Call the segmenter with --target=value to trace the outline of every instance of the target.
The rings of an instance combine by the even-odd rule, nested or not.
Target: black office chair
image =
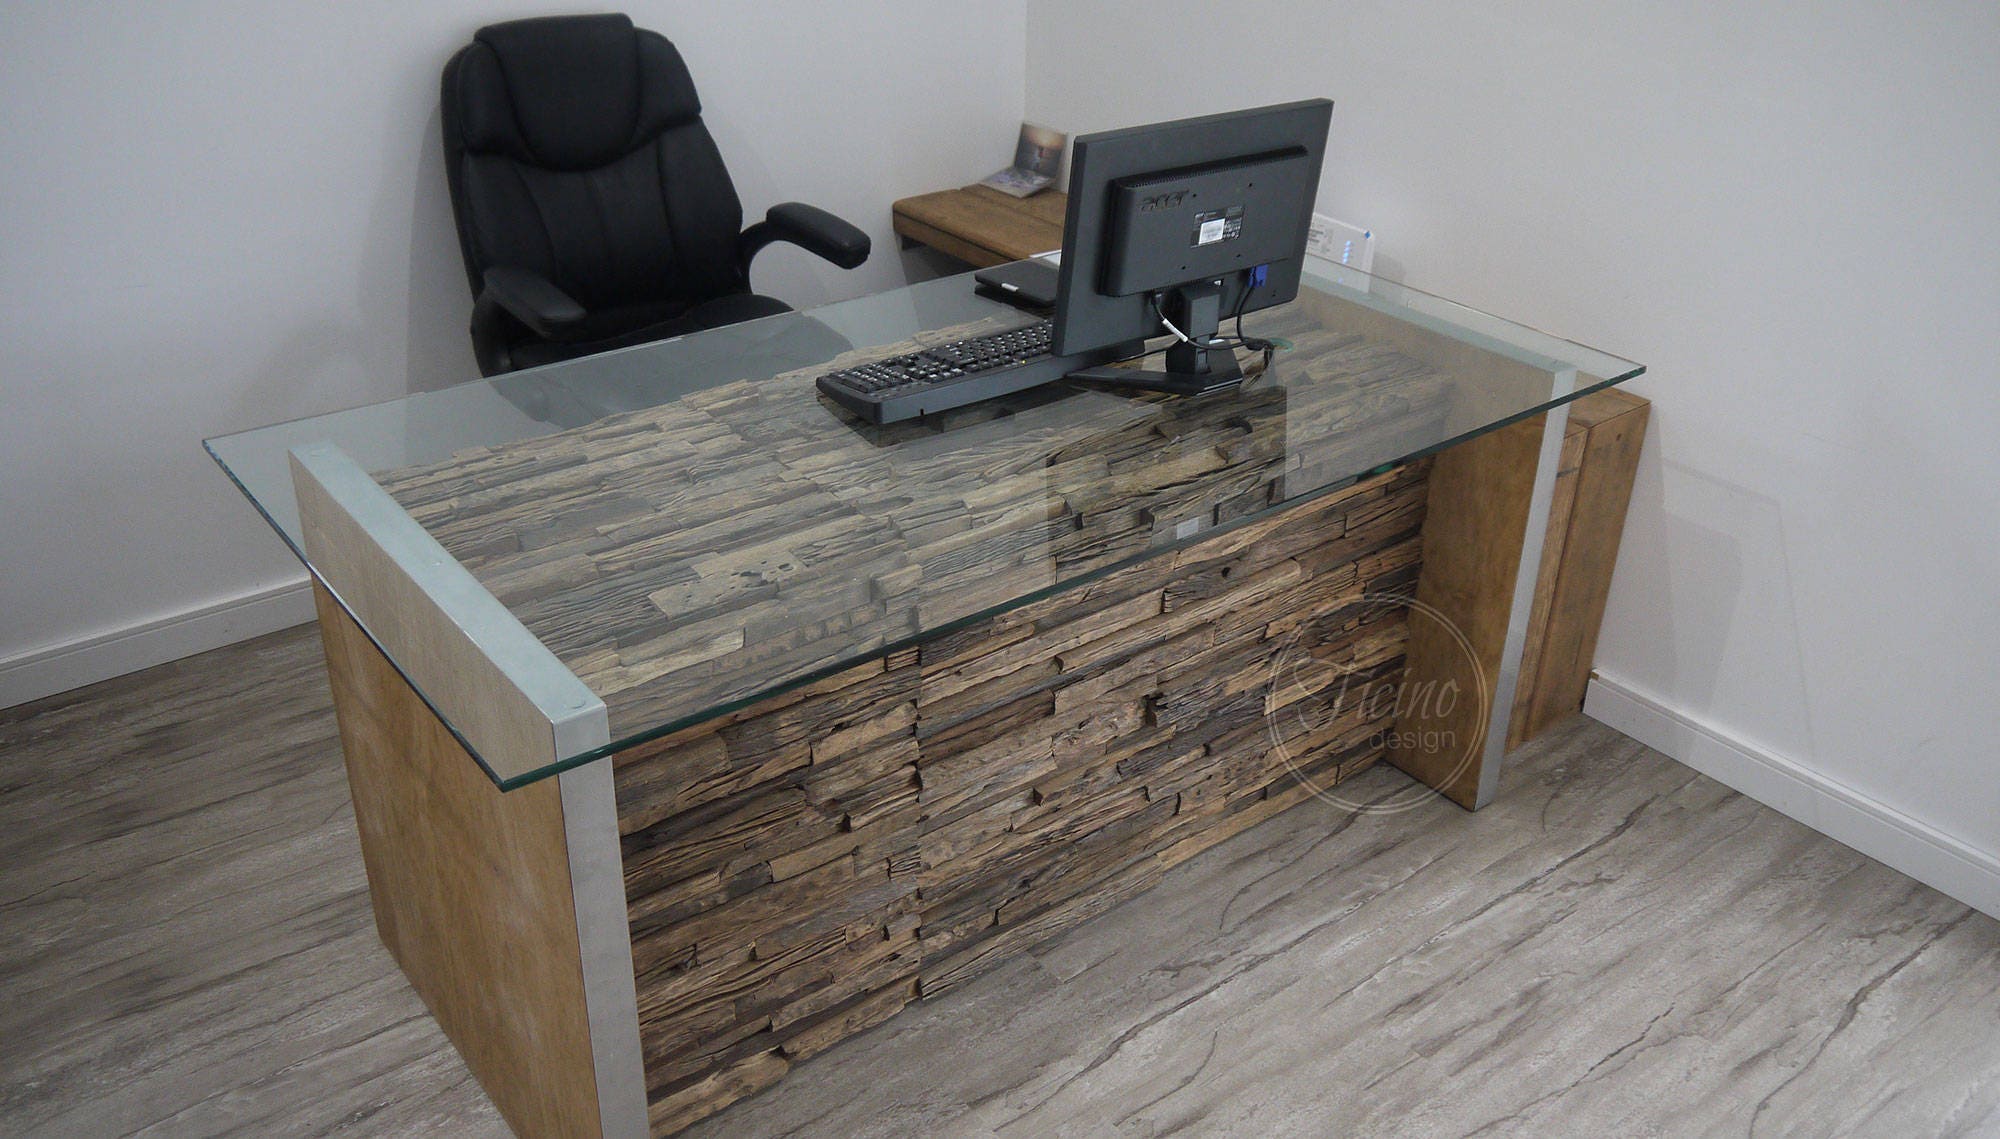
[[[749,291],[748,265],[759,250],[775,241],[788,241],[848,270],[865,262],[871,247],[866,233],[828,212],[793,201],[771,207],[764,221],[742,230],[742,209],[723,161],[702,121],[695,86],[671,42],[615,14],[518,20],[485,27],[451,59],[442,76],[442,120],[450,191],[474,304],[471,331],[482,374],[496,374],[789,311],[784,303]]]

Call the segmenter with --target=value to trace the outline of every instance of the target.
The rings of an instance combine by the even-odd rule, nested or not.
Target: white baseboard
[[[308,580],[303,573],[297,579],[141,623],[27,651],[0,660],[0,709],[14,706],[312,620],[315,614]]]
[[[1615,678],[1594,673],[1586,692],[1585,714],[1818,831],[1991,916],[2000,917],[2000,859],[1788,758],[1731,736],[1694,715],[1675,709]]]

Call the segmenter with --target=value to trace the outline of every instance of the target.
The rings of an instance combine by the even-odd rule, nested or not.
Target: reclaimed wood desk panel
[[[1067,194],[1050,189],[1022,200],[978,184],[899,199],[892,207],[893,229],[902,238],[937,249],[978,269],[1023,259],[1062,247]]]
[[[1381,759],[1394,708],[1365,694],[1400,674],[1406,615],[1362,598],[1408,590],[1419,575],[1427,461],[1356,483],[1303,507],[1113,573],[1087,585],[613,757],[651,1130],[667,1135],[777,1081],[795,1064],[1142,892],[1182,860],[1351,777]],[[595,1135],[587,1042],[579,1031],[575,944],[564,929],[563,862],[562,820],[552,781],[498,794],[345,615],[328,603],[323,613],[349,754],[366,758],[354,778],[367,863],[385,938],[513,1126],[524,1135]],[[473,820],[437,833],[417,816]]]
[[[1415,585],[1427,463],[1377,477],[1256,528],[1218,537],[685,733],[619,754],[616,768],[645,1062],[656,1133],[670,1133],[780,1079],[792,1064],[898,1013],[910,1000],[935,996],[1146,889],[1177,863],[1379,761],[1394,709],[1360,693],[1401,673],[1405,613],[1362,598]]]

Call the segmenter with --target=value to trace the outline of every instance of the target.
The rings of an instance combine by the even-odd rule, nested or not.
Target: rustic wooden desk
[[[865,429],[819,398],[809,380],[828,365],[1026,318],[953,280],[209,442],[212,452],[312,568],[376,921],[384,940],[510,1123],[523,1135],[665,1135],[777,1080],[795,1063],[1136,894],[1190,855],[1383,759],[1470,808],[1494,795],[1574,392],[1637,375],[1638,366],[1385,283],[1312,278],[1296,303],[1256,315],[1251,331],[1286,343],[1271,371],[1232,395],[1190,401],[1056,386],[925,422]]]
[[[892,208],[893,230],[904,239],[934,248],[978,269],[1022,259],[1061,248],[1067,195],[1059,191],[1045,190],[1026,199],[1016,198],[979,184],[896,200]]]

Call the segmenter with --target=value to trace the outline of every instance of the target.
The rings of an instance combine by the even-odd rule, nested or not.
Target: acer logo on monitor
[[[1147,197],[1142,200],[1139,207],[1142,212],[1151,212],[1176,208],[1180,205],[1187,195],[1188,191],[1183,189]]]

